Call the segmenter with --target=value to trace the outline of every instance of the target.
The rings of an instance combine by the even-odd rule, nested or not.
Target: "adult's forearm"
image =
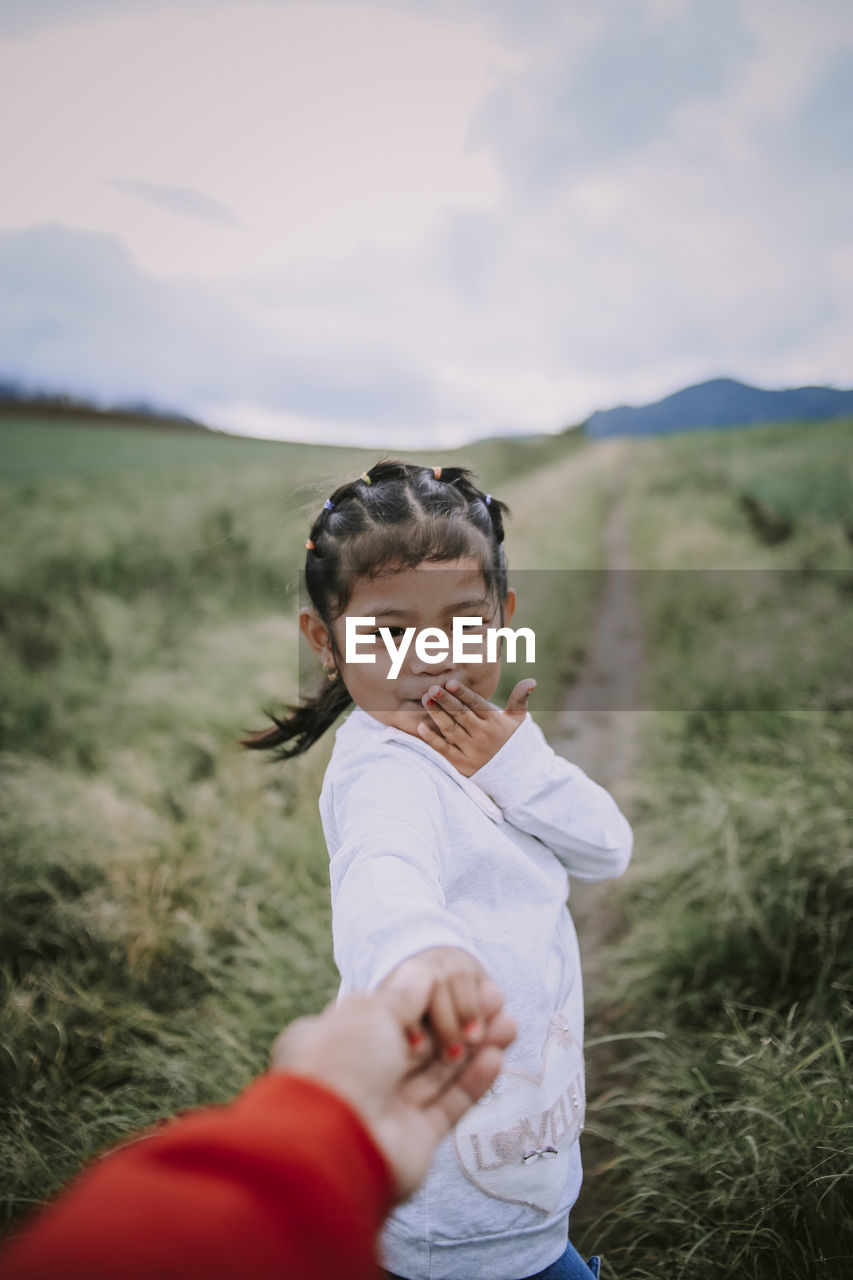
[[[391,1202],[391,1177],[386,1163],[360,1119],[341,1098],[310,1080],[274,1072],[257,1080],[231,1104],[195,1111],[99,1160],[0,1255],[0,1271],[6,1280],[112,1280],[120,1274],[124,1280],[196,1280],[243,1280],[247,1276],[292,1276],[304,1280],[376,1280],[375,1236]]]

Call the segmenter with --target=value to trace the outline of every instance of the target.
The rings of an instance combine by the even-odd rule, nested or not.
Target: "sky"
[[[556,431],[616,404],[645,404],[705,378],[731,376],[766,387],[853,385],[853,10],[850,0],[168,0],[0,0],[0,377],[109,404],[147,401],[237,432],[386,448],[452,446],[493,435]]]

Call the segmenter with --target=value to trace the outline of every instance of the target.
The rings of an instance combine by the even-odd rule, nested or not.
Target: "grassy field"
[[[607,1004],[591,1010],[590,1119],[604,1154],[587,1178],[608,1210],[588,1235],[621,1280],[658,1276],[839,1277],[851,1273],[851,1124],[848,1081],[851,1047],[853,853],[849,828],[853,700],[849,646],[853,552],[850,543],[852,424],[836,422],[593,445],[578,437],[488,443],[418,461],[471,464],[484,486],[513,505],[507,543],[511,569],[524,570],[516,625],[534,625],[539,646],[533,712],[547,729],[583,656],[603,560],[602,533],[613,477],[624,476],[637,569],[715,569],[728,576],[686,598],[675,573],[638,574],[647,654],[645,706],[669,708],[644,715],[640,763],[632,788],[637,854],[620,896],[630,925],[611,957]],[[0,1215],[7,1224],[44,1199],[87,1158],[141,1126],[184,1107],[227,1097],[263,1066],[271,1039],[288,1018],[321,1007],[337,987],[330,951],[327,859],[315,803],[332,738],[295,763],[276,767],[236,747],[240,730],[261,725],[261,708],[294,698],[297,686],[296,584],[308,523],[333,485],[377,459],[379,453],[29,422],[0,428],[0,843],[0,978],[4,1006],[0,1053]],[[794,626],[808,662],[763,664],[766,632]],[[521,672],[506,672],[503,693]]]
[[[0,1217],[5,1223],[44,1198],[87,1158],[130,1131],[183,1107],[229,1096],[264,1065],[271,1040],[287,1019],[323,1006],[337,987],[330,949],[328,866],[316,802],[332,737],[297,762],[277,767],[237,747],[240,732],[263,723],[262,710],[297,696],[296,584],[308,525],[332,487],[377,459],[378,451],[360,452],[27,421],[26,431],[7,422],[0,432],[0,680],[0,843],[0,980],[4,1012],[0,1048]],[[510,566],[596,567],[608,455],[570,439],[483,444],[440,459],[472,465],[488,488],[518,509],[507,539]],[[532,576],[516,617],[541,629],[553,656],[537,688],[538,713],[545,723],[581,650],[594,598],[595,573],[584,572],[557,602]],[[522,672],[506,673],[504,693]]]
[[[853,786],[853,557],[849,521],[853,506],[853,423],[688,436],[636,445],[628,497],[636,559],[645,569],[716,569],[687,591],[684,573],[639,573],[647,658],[645,706],[667,708],[648,717],[641,764],[632,786],[638,856],[620,894],[630,925],[612,955],[608,1004],[592,1010],[591,1076],[596,1092],[587,1126],[597,1135],[597,1168],[587,1172],[606,1213],[584,1229],[607,1252],[607,1274],[641,1280],[666,1274],[702,1280],[734,1274],[753,1280],[853,1274],[853,1123],[849,1085],[853,1052],[853,834],[850,827]],[[750,492],[791,522],[785,538],[769,537],[742,500]],[[848,496],[828,504],[826,492]]]

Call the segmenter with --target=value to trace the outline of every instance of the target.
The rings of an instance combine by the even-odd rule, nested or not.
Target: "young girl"
[[[425,1027],[445,1058],[460,1061],[482,1035],[478,992],[489,977],[500,987],[519,1030],[493,1088],[442,1143],[424,1186],[393,1214],[383,1238],[385,1266],[404,1280],[516,1280],[597,1274],[597,1258],[586,1264],[567,1241],[569,1212],[581,1186],[579,1139],[584,1117],[583,1007],[578,945],[566,903],[570,875],[592,882],[622,874],[631,855],[632,829],[609,794],[550,748],[525,706],[535,680],[518,682],[503,711],[489,701],[500,677],[500,660],[454,662],[452,649],[436,663],[410,643],[395,667],[382,628],[398,650],[427,627],[452,635],[454,617],[465,618],[469,653],[482,627],[508,625],[515,610],[515,592],[507,585],[503,545],[505,504],[476,488],[470,471],[385,460],[332,493],[310,529],[304,575],[311,606],[300,610],[300,627],[327,672],[322,691],[246,743],[289,757],[306,750],[353,702],[356,707],[338,730],[319,802],[331,863],[334,950],[344,992],[404,982],[413,965],[428,966],[435,983]],[[360,638],[358,654],[347,649],[347,619]]]

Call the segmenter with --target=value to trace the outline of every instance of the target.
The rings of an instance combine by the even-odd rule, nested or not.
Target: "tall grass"
[[[677,574],[639,575],[646,632],[647,699],[676,709],[653,715],[634,789],[637,854],[622,900],[631,925],[612,956],[608,1005],[593,1011],[590,1128],[595,1137],[596,1164],[587,1172],[606,1211],[583,1227],[606,1254],[611,1275],[638,1280],[662,1274],[702,1279],[734,1274],[753,1280],[819,1276],[840,1280],[853,1272],[853,1116],[850,1103],[853,997],[853,707],[850,699],[851,551],[836,513],[797,507],[790,539],[770,545],[743,514],[732,479],[749,474],[783,485],[815,447],[795,430],[684,438],[671,450],[658,442],[636,449],[631,496],[635,541],[648,568],[680,564],[760,569],[766,587],[746,610],[704,588],[684,601]],[[803,659],[810,652],[807,698],[791,659],[767,669],[766,635],[792,624]],[[840,469],[850,456],[850,426],[824,429]],[[790,595],[780,582],[797,583],[793,624]],[[679,710],[678,691],[690,696],[690,710]]]
[[[613,1089],[599,1122],[610,1129],[619,1152],[609,1171],[616,1208],[599,1223],[602,1232],[624,1242],[607,1256],[615,1273],[644,1280],[661,1275],[711,1277],[739,1274],[754,1280],[816,1276],[849,1277],[853,1245],[853,1223],[848,1209],[852,1169],[848,1085],[853,1037],[832,1025],[804,1021],[794,1009],[786,1018],[775,1012],[731,1005],[725,1030],[643,1043],[648,1046],[626,1065],[634,1078],[633,1086]]]
[[[673,734],[671,760],[648,769],[649,806],[638,822],[640,846],[658,851],[636,877],[627,905],[633,926],[614,961],[621,999],[606,1015],[622,1034],[639,1034],[632,1054],[604,1060],[608,1086],[591,1108],[591,1126],[604,1143],[597,1197],[611,1206],[597,1225],[615,1274],[651,1278],[662,1266],[675,1275],[714,1277],[736,1272],[750,1278],[849,1275],[853,1256],[853,1127],[849,1091],[853,1033],[853,852],[849,799],[853,777],[853,715],[756,718],[742,712],[723,749],[703,743],[703,764],[678,762],[678,734]]]

